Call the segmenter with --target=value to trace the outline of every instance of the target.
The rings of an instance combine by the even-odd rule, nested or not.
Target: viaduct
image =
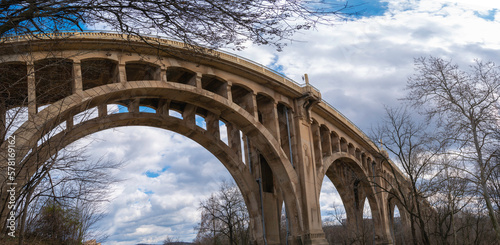
[[[323,231],[319,200],[320,192],[324,177],[331,180],[341,196],[347,215],[347,222],[351,227],[362,218],[363,206],[368,199],[374,225],[374,240],[376,244],[393,244],[391,233],[395,202],[387,192],[381,190],[395,180],[405,181],[404,177],[383,152],[346,118],[322,100],[320,92],[308,83],[301,85],[262,66],[245,59],[221,52],[191,47],[179,42],[155,38],[147,38],[108,33],[79,32],[8,37],[1,40],[0,49],[0,96],[0,134],[4,139],[8,128],[5,111],[18,107],[27,107],[27,120],[12,135],[16,136],[15,180],[7,178],[7,170],[9,141],[5,140],[0,149],[1,219],[4,230],[9,211],[7,207],[10,183],[16,182],[18,191],[50,156],[67,145],[87,135],[110,128],[133,125],[157,127],[175,132],[190,138],[208,150],[224,164],[241,190],[249,213],[251,236],[255,244],[328,244]],[[283,202],[286,210],[289,227],[286,238],[280,238],[280,221]],[[129,110],[125,113],[112,113],[107,108],[111,105],[122,105]],[[78,116],[90,110],[97,111],[91,116],[77,120]],[[196,119],[206,121],[206,127],[197,126]],[[173,117],[173,111],[182,116]],[[228,130],[220,130],[223,124]]]

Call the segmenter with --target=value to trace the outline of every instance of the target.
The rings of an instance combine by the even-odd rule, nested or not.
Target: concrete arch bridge
[[[8,215],[9,183],[16,182],[19,189],[50,155],[83,136],[114,127],[136,125],[164,128],[189,137],[207,149],[224,164],[241,190],[249,213],[252,238],[255,244],[327,244],[322,228],[319,197],[324,177],[329,178],[339,191],[346,210],[348,224],[353,224],[362,217],[364,200],[368,200],[374,224],[375,244],[392,244],[391,227],[394,203],[387,193],[378,191],[373,183],[383,186],[395,180],[391,170],[396,168],[362,132],[336,110],[321,100],[321,93],[309,84],[300,85],[266,68],[244,59],[221,52],[206,50],[201,52],[178,42],[154,38],[144,38],[106,33],[60,33],[3,38],[0,44],[0,84],[3,89],[0,100],[0,135],[6,135],[6,111],[23,106],[28,108],[28,120],[14,132],[16,153],[15,180],[8,180],[6,171],[9,142],[4,140],[0,151],[2,171],[1,175],[2,221],[3,229]],[[283,203],[286,209],[289,228],[287,237],[280,237],[280,222]],[[108,106],[117,104],[127,107],[128,113],[109,113]],[[98,111],[94,117],[77,120],[78,116],[91,109]],[[205,120],[206,127],[197,126],[196,120]],[[222,135],[221,124],[227,128],[227,135]],[[402,175],[396,171],[399,178],[404,182]]]

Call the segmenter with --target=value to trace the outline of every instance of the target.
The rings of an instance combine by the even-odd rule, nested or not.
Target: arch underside
[[[75,115],[88,109],[109,104],[120,104],[124,101],[132,101],[136,99],[151,99],[183,102],[203,109],[234,126],[250,139],[253,145],[266,160],[282,193],[289,219],[291,232],[294,236],[299,237],[301,232],[300,208],[298,202],[300,198],[296,189],[298,178],[285,154],[277,142],[266,129],[251,115],[245,110],[221,96],[208,91],[184,84],[155,81],[132,81],[134,82],[108,84],[83,91],[82,95],[74,94],[52,104],[35,115],[18,129],[14,134],[19,139],[18,144],[21,156],[27,155],[36,145],[43,136],[40,132],[49,132],[59,124],[64,123]],[[262,234],[261,215],[259,211],[260,202],[258,198],[259,190],[257,183],[239,156],[234,151],[211,132],[198,127],[195,123],[169,116],[158,107],[154,113],[131,112],[100,116],[73,126],[51,138],[60,142],[65,146],[86,135],[114,127],[135,125],[156,127],[170,130],[190,138],[204,147],[220,160],[232,175],[243,194],[252,222],[255,233]],[[46,151],[44,155],[47,159],[52,152]],[[256,236],[256,240],[263,239]]]
[[[371,178],[363,168],[359,160],[346,153],[338,152],[325,159],[325,174],[321,177],[327,177],[335,187],[338,192],[346,212],[347,220],[347,225],[351,230],[355,231],[359,229],[359,225],[363,222],[363,213],[365,201],[367,199],[371,211],[374,231],[376,237],[382,238],[385,234],[382,228],[383,218],[383,214],[380,210],[380,205],[375,192]],[[323,178],[321,178],[319,184],[323,184]],[[317,189],[321,190],[321,187]]]
[[[193,127],[185,124],[182,120],[174,117],[165,116],[144,112],[139,113],[120,113],[109,115],[103,118],[98,117],[81,123],[68,130],[53,136],[48,140],[58,142],[57,149],[52,148],[49,144],[43,144],[38,147],[38,153],[36,158],[27,156],[26,160],[36,159],[41,162],[53,155],[58,149],[62,149],[73,142],[84,137],[100,131],[119,127],[132,126],[146,126],[159,128],[171,131],[187,137],[191,139],[206,149],[216,157],[226,168],[231,175],[241,192],[245,202],[250,218],[250,225],[253,231],[258,234],[262,234],[261,215],[259,211],[258,192],[258,187],[248,168],[226,144],[218,139],[206,133],[206,131],[197,126]]]

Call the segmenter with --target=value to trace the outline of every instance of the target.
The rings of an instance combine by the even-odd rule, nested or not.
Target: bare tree
[[[438,120],[441,131],[453,144],[453,150],[449,152],[461,162],[460,170],[465,178],[476,186],[478,193],[482,198],[498,240],[500,240],[500,228],[493,203],[490,185],[493,181],[492,177],[498,166],[495,156],[498,155],[500,144],[496,136],[500,129],[500,76],[499,69],[494,63],[477,61],[470,71],[461,71],[458,66],[440,58],[431,57],[416,59],[416,74],[409,79],[407,86],[409,92],[407,99],[422,110],[428,118],[434,118]]]
[[[64,210],[78,210],[79,224],[77,233],[80,238],[100,236],[96,234],[91,235],[91,227],[102,215],[101,211],[96,209],[99,203],[107,200],[107,186],[116,180],[109,176],[111,170],[120,165],[102,161],[89,162],[90,157],[83,154],[85,147],[81,147],[70,149],[66,148],[65,138],[68,131],[67,123],[63,121],[58,125],[48,125],[38,128],[36,133],[40,140],[33,145],[23,148],[19,145],[14,146],[17,154],[24,152],[24,157],[17,156],[18,161],[14,167],[16,180],[7,179],[3,174],[7,172],[6,165],[1,164],[2,174],[0,194],[4,197],[7,190],[8,182],[16,183],[16,200],[12,202],[0,202],[0,211],[3,219],[0,224],[1,236],[5,235],[6,224],[3,218],[6,213],[14,212],[18,221],[16,231],[19,244],[23,244],[25,232],[33,234],[33,226],[40,217],[36,215],[43,210],[44,205],[53,202]],[[4,63],[0,65],[0,145],[5,145],[10,137],[14,138],[23,132],[23,123],[32,123],[34,119],[28,111],[27,77],[36,73],[37,77],[36,84],[41,86],[37,91],[38,112],[72,91],[66,87],[70,84],[71,74],[71,68],[64,59],[52,59],[49,51],[48,58],[34,63],[34,70],[28,71],[27,66],[23,64]],[[78,117],[90,117],[98,111],[90,109],[78,114]],[[2,163],[7,163],[8,159],[3,147],[0,159]],[[49,83],[54,86],[53,90],[46,89]]]
[[[386,108],[386,115],[383,122],[376,127],[373,131],[373,138],[381,141],[382,147],[386,150],[394,157],[396,165],[398,165],[403,172],[404,176],[402,176],[394,169],[391,171],[395,181],[386,180],[381,184],[375,183],[379,190],[389,193],[390,197],[396,199],[405,210],[399,210],[409,214],[411,233],[413,244],[431,244],[428,227],[428,213],[425,206],[421,201],[435,193],[434,185],[435,181],[435,176],[440,170],[436,168],[436,156],[443,149],[444,143],[437,141],[428,132],[428,122],[419,122],[413,118],[411,114],[406,107],[401,107],[396,109]],[[388,160],[389,155],[384,156]]]
[[[434,231],[432,233],[436,238],[436,242],[443,244],[457,244],[461,236],[459,231],[464,229],[468,225],[463,223],[460,217],[465,215],[467,209],[474,205],[476,197],[476,188],[463,178],[461,171],[456,168],[456,159],[448,159],[448,155],[441,155],[437,160],[436,164],[440,165],[442,170],[436,174],[434,185],[435,194],[427,199],[435,209],[431,221],[431,227]]]
[[[111,171],[120,167],[122,163],[115,163],[101,160],[91,161],[89,156],[83,154],[85,147],[73,146],[59,151],[41,166],[25,184],[20,191],[15,210],[19,224],[17,231],[19,239],[19,244],[23,244],[26,239],[31,242],[38,240],[54,243],[60,242],[65,244],[71,242],[80,243],[85,240],[92,239],[102,240],[107,236],[95,229],[96,223],[105,215],[102,205],[109,200],[110,186],[120,180],[113,177]],[[71,232],[56,227],[60,226],[69,228]],[[52,216],[60,217],[54,220]]]
[[[355,230],[352,229],[353,227],[347,224],[346,214],[344,209],[334,204],[332,204],[333,211],[329,212],[327,216],[323,220],[322,227],[326,237],[327,241],[331,244],[358,244],[362,245],[367,244],[373,244],[374,233],[374,228],[371,215],[366,214],[370,211],[367,205],[364,206],[363,215],[363,220],[361,220],[359,224],[356,225]]]
[[[201,215],[201,221],[195,229],[199,231],[195,243],[206,244],[212,243],[215,244],[219,241],[224,241],[228,244],[234,245],[239,244],[248,244],[249,240],[248,221],[248,212],[242,196],[238,188],[234,183],[230,183],[223,181],[218,192],[213,194],[207,199],[200,203]]]
[[[279,50],[283,45],[283,40],[289,38],[291,34],[297,31],[311,28],[320,22],[327,23],[337,19],[345,15],[346,5],[338,5],[329,1],[305,0],[270,1],[258,0],[244,0],[240,1],[222,0],[183,1],[171,0],[154,1],[142,0],[122,0],[118,1],[92,0],[69,0],[37,1],[14,0],[0,2],[0,37],[7,35],[16,35],[35,32],[53,32],[72,29],[84,30],[96,26],[113,29],[122,33],[131,34],[142,36],[146,34],[162,35],[182,41],[189,44],[200,45],[216,48],[226,46],[231,46],[238,49],[243,47],[247,41],[259,44],[268,44],[275,45]]]
[[[163,241],[162,245],[174,245],[181,244],[181,243],[178,238],[173,238],[169,236],[167,236],[167,238]]]

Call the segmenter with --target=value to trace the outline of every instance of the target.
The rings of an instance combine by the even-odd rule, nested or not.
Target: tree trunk
[[[482,183],[483,198],[485,199],[487,210],[488,208],[488,214],[490,219],[492,223],[492,225],[495,231],[496,239],[498,241],[500,241],[500,229],[494,208],[493,208],[489,194],[487,189],[487,185],[486,183]]]
[[[472,121],[471,121],[474,144],[476,149],[477,155],[477,163],[479,168],[480,174],[480,183],[483,197],[485,201],[488,212],[489,217],[491,221],[494,231],[495,229],[496,240],[500,242],[500,227],[497,220],[495,211],[492,205],[487,184],[487,180],[486,173],[487,171],[485,162],[483,162],[482,149],[481,145],[479,141],[479,137],[476,124]]]

